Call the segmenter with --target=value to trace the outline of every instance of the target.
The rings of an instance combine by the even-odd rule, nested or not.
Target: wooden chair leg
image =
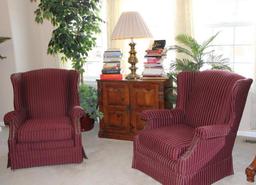
[[[247,177],[247,181],[250,182],[254,182],[254,177],[256,173],[256,157],[255,157],[251,164],[246,168],[245,172]]]

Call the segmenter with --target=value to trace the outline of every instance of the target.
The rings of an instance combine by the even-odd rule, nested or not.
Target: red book
[[[122,74],[101,74],[100,77],[101,80],[122,80],[123,76],[122,78]]]
[[[160,63],[161,62],[161,58],[149,57],[148,59],[147,57],[147,62],[144,63],[151,64]]]
[[[146,50],[147,54],[162,54],[163,50],[164,49],[158,49],[154,50]]]

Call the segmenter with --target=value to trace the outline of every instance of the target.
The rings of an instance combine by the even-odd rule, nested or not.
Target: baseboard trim
[[[256,138],[256,130],[250,130],[248,131],[238,131],[237,135],[239,136],[252,138]]]

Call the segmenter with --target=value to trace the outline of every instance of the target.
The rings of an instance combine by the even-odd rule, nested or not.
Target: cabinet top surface
[[[164,82],[170,79],[149,79],[143,80],[145,79],[141,80],[143,79],[133,80],[125,80],[127,79],[119,80],[105,80],[97,79],[98,82],[132,82],[130,83],[135,82]]]

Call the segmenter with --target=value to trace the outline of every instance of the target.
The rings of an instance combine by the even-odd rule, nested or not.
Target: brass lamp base
[[[133,74],[132,73],[128,74],[125,78],[128,80],[133,80],[140,79],[140,76],[137,74]]]
[[[129,53],[130,53],[130,55],[128,59],[128,63],[132,64],[131,65],[131,67],[129,68],[131,71],[132,72],[128,75],[126,77],[127,80],[133,80],[140,79],[140,77],[137,73],[136,75],[137,66],[136,68],[136,63],[138,63],[138,60],[136,56],[135,45],[136,45],[133,41],[129,44],[131,48],[131,49]]]

